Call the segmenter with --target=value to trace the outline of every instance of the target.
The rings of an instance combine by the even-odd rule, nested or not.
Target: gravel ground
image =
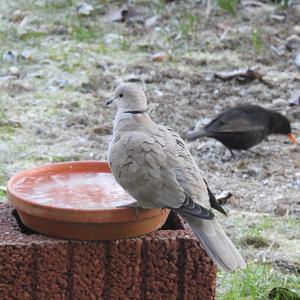
[[[114,111],[105,107],[105,100],[111,96],[115,87],[120,81],[143,82],[149,102],[150,113],[155,121],[169,126],[183,134],[197,122],[206,123],[227,107],[239,104],[251,103],[276,110],[287,116],[296,135],[300,135],[300,106],[289,106],[289,100],[294,91],[299,90],[300,70],[294,61],[300,50],[300,2],[294,1],[293,6],[285,10],[270,2],[242,1],[235,17],[213,6],[210,14],[206,15],[206,5],[200,1],[151,1],[133,1],[125,14],[122,1],[89,1],[92,6],[89,16],[81,15],[88,12],[88,6],[77,10],[80,1],[0,1],[0,125],[0,199],[5,200],[4,187],[9,177],[22,169],[51,162],[92,159],[104,161],[111,134]],[[230,213],[228,218],[220,217],[227,231],[240,247],[246,259],[270,263],[285,272],[300,273],[300,146],[291,144],[286,136],[272,136],[249,151],[238,152],[235,159],[231,159],[227,149],[215,140],[203,138],[189,144],[190,149],[215,195],[228,190],[232,195],[223,206]],[[244,82],[236,80],[223,81],[214,77],[215,72],[232,70],[257,66],[267,84],[257,79]]]

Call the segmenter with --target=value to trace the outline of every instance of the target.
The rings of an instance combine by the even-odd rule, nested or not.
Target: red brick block
[[[26,235],[21,233],[12,213],[12,208],[7,204],[0,204],[0,299],[9,300],[45,299],[74,300],[97,299],[112,300],[116,299],[125,300],[154,299],[211,300],[215,298],[216,276],[216,269],[212,262],[201,247],[187,225],[176,214],[171,214],[163,228],[151,234],[140,237],[121,240],[101,242],[93,241],[69,241],[44,236],[37,234]]]

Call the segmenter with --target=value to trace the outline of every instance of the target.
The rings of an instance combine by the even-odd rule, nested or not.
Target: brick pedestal
[[[48,237],[37,234],[26,235],[21,233],[15,219],[12,215],[12,207],[7,204],[0,204],[0,299],[6,300],[15,299],[23,300],[30,299],[45,300],[58,299],[80,300],[101,299],[112,300],[116,299],[141,300],[156,299],[171,300],[192,299],[207,300],[214,299],[216,283],[216,269],[187,226],[177,215],[171,213],[164,228],[151,234],[136,238],[112,241],[96,242],[70,241]]]

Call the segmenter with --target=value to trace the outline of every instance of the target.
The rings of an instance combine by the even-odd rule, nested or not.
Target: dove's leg
[[[138,218],[139,214],[139,208],[142,208],[138,206],[138,201],[137,203],[136,201],[132,203],[127,205],[117,206],[117,208],[124,207],[129,208],[133,208],[134,210],[136,219]]]

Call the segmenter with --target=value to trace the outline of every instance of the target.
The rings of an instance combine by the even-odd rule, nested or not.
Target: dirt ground
[[[0,198],[5,201],[5,185],[10,176],[23,169],[46,163],[73,160],[104,160],[111,135],[114,110],[106,108],[104,104],[120,81],[143,82],[149,102],[150,113],[155,121],[169,126],[183,134],[198,121],[205,124],[227,107],[239,104],[252,103],[276,110],[287,116],[296,135],[300,136],[300,106],[289,106],[289,99],[292,93],[299,90],[300,68],[294,61],[300,50],[300,2],[294,1],[292,6],[281,10],[278,5],[267,1],[241,1],[235,17],[221,10],[212,2],[212,8],[208,16],[206,3],[199,1],[132,1],[126,15],[122,6],[127,3],[120,1],[88,1],[93,6],[90,15],[84,16],[76,9],[81,2],[56,0],[50,1],[10,1],[0,0],[0,189]],[[248,260],[270,262],[283,272],[300,274],[300,145],[292,145],[286,136],[270,136],[267,140],[248,151],[238,153],[233,160],[223,145],[214,140],[203,138],[189,144],[190,149],[197,161],[212,190],[217,196],[224,190],[232,194],[223,207],[230,213],[227,218],[219,217],[227,231]],[[232,70],[256,66],[269,84],[257,80],[242,82],[235,80],[223,81],[214,77],[215,72]]]

